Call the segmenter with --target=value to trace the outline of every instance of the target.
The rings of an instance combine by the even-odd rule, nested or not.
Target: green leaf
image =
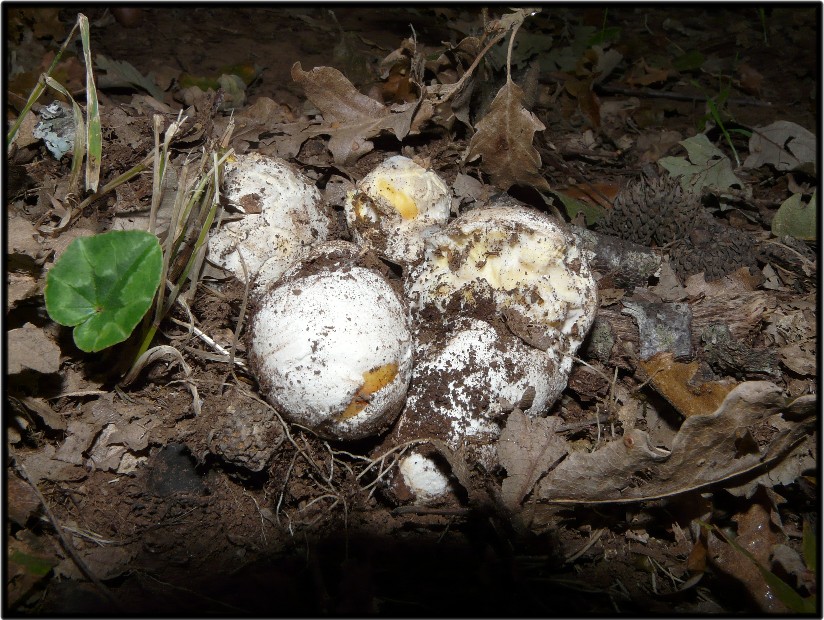
[[[148,310],[160,283],[162,266],[162,253],[157,237],[146,231],[113,231],[94,236],[74,239],[48,273],[45,294],[46,308],[49,315],[55,322],[67,326],[75,326],[74,341],[82,351],[95,352],[126,340]]]
[[[816,192],[814,192],[808,204],[802,204],[801,199],[801,194],[794,194],[781,204],[772,221],[771,228],[773,235],[780,237],[787,235],[806,241],[812,241],[816,240],[817,220]]]
[[[46,558],[31,554],[15,549],[8,558],[11,563],[20,566],[29,574],[39,577],[45,576],[52,568],[57,563],[51,558]]]
[[[691,50],[673,60],[673,67],[682,72],[696,70],[700,69],[705,59],[703,54],[697,50]]]
[[[603,219],[605,215],[605,211],[602,207],[589,203],[584,202],[558,191],[553,191],[554,195],[558,197],[563,204],[570,219],[574,219],[579,212],[583,212],[586,223],[588,227]]]
[[[810,614],[816,611],[815,596],[804,598],[783,580],[763,566],[753,555],[734,540],[731,536],[727,536],[721,529],[715,526],[714,531],[728,543],[732,546],[735,551],[749,560],[758,570],[768,585],[783,604],[793,612]]]
[[[589,47],[615,41],[619,39],[621,34],[621,29],[618,27],[609,27],[601,30],[596,34],[587,40],[586,45]]]
[[[687,191],[698,193],[705,187],[715,187],[721,189],[735,185],[743,186],[742,182],[735,176],[729,159],[702,133],[679,142],[687,150],[689,161],[682,157],[667,157],[659,159],[658,164],[674,176],[679,177],[682,187]]]

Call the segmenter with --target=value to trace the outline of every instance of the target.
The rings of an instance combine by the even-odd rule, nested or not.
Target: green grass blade
[[[88,19],[84,14],[79,14],[78,19],[80,30],[86,70],[86,94],[87,102],[86,143],[86,167],[85,186],[88,191],[96,192],[99,184],[102,160],[102,132],[97,93],[95,84],[89,37],[89,26]]]
[[[50,77],[52,72],[56,67],[73,36],[78,27],[76,23],[55,56],[47,71],[43,74],[30,95],[27,101],[7,135],[7,148],[10,147],[24,119],[31,109],[33,105],[39,98],[45,90],[45,78]]]
[[[803,524],[802,539],[802,548],[804,561],[806,566],[811,572],[815,573],[817,569],[817,542],[815,530],[811,522],[805,520]]]
[[[75,128],[74,145],[70,175],[69,186],[69,194],[78,195],[81,167],[84,159],[86,134],[82,110],[65,87],[49,76],[45,76],[45,83],[50,87],[62,94],[71,101],[73,112],[73,117]]]
[[[761,574],[765,581],[782,603],[794,613],[814,613],[816,609],[815,597],[804,598],[792,587],[776,575],[763,566],[752,554],[736,542],[732,537],[728,536],[716,525],[713,530],[728,543],[732,546],[734,550],[751,561]]]

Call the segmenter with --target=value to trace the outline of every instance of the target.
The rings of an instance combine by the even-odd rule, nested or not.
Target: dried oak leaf
[[[534,187],[540,190],[550,190],[549,185],[540,172],[541,161],[540,154],[532,145],[533,138],[536,131],[542,131],[546,128],[535,115],[523,107],[522,103],[524,95],[523,90],[509,78],[505,85],[499,90],[487,113],[476,126],[477,131],[471,140],[466,161],[471,161],[480,156],[482,158],[481,169],[489,174],[494,185],[505,191],[515,184]]]
[[[509,416],[505,427],[497,444],[498,457],[502,465],[506,468],[508,476],[502,483],[501,496],[506,506],[511,509],[516,509],[541,477],[567,454],[567,443],[555,433],[562,420],[556,416],[544,418],[533,418],[516,409]]]
[[[780,120],[763,127],[754,128],[749,143],[749,154],[743,163],[744,169],[754,169],[766,164],[770,164],[780,171],[791,170],[807,166],[813,170],[816,159],[816,135],[794,122]]]
[[[293,115],[287,106],[278,103],[267,97],[260,97],[252,104],[234,116],[235,128],[232,134],[232,142],[238,152],[247,152],[250,143],[255,143],[261,141],[261,136],[270,132],[273,125],[295,121]],[[220,123],[222,130],[228,121]],[[236,148],[241,145],[241,149]]]
[[[388,107],[359,92],[341,72],[331,67],[317,67],[304,72],[299,61],[293,65],[291,72],[293,80],[303,87],[307,97],[320,111],[324,122],[320,125],[310,126],[300,133],[303,140],[321,134],[330,136],[328,147],[337,165],[351,163],[372,150],[373,144],[368,140],[385,130],[391,130],[400,141],[409,133],[411,123],[419,102],[415,102]]]
[[[701,488],[748,473],[763,471],[780,463],[812,430],[815,424],[816,395],[806,395],[788,403],[779,387],[768,381],[743,382],[729,394],[716,412],[710,415],[696,415],[687,419],[676,434],[669,451],[654,447],[647,432],[636,429],[626,432],[621,440],[616,440],[593,452],[573,452],[541,480],[535,491],[537,501],[557,503],[615,503],[645,501],[674,495]],[[775,425],[770,418],[778,414],[791,423]]]

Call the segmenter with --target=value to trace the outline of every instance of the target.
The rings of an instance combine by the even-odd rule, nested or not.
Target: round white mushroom
[[[348,194],[345,206],[346,219],[356,242],[367,244],[381,255],[392,261],[404,265],[419,259],[423,250],[423,240],[448,221],[451,207],[451,192],[442,179],[432,170],[428,170],[404,156],[395,156],[387,159],[359,182],[354,191]]]
[[[374,270],[351,264],[346,256],[333,265],[318,263],[314,272],[297,264],[277,283],[263,290],[255,305],[250,324],[250,363],[265,397],[290,421],[306,426],[322,436],[333,439],[357,439],[382,431],[394,420],[403,405],[412,369],[412,339],[405,306],[382,275]],[[316,257],[325,255],[323,251],[314,253]]]
[[[248,276],[252,278],[266,261],[267,280],[276,279],[294,261],[302,257],[311,245],[329,238],[332,220],[322,205],[319,191],[303,175],[285,161],[253,152],[236,156],[235,161],[228,161],[225,170],[223,191],[226,201],[244,213],[240,220],[226,222],[210,236],[208,257],[210,261],[231,272],[241,281],[245,281],[244,272],[239,253],[242,253]]]
[[[412,499],[418,504],[430,504],[454,494],[454,489],[448,475],[434,459],[429,455],[414,450],[399,459],[398,466],[399,479],[395,482],[403,482],[403,487],[393,489],[396,496],[400,499]]]
[[[494,206],[467,212],[428,240],[423,262],[411,272],[407,285],[407,291],[413,310],[419,318],[434,309],[437,314],[489,316],[491,311],[503,316],[509,329],[530,345],[545,351],[552,350],[564,357],[573,354],[581,344],[594,319],[597,303],[597,287],[588,264],[588,258],[568,231],[548,217],[532,209],[518,206]]]

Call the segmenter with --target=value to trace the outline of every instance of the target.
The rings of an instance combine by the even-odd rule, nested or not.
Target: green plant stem
[[[714,99],[708,99],[707,104],[710,110],[712,117],[720,129],[733,153],[737,167],[741,167],[741,161],[730,135],[722,119],[716,103]]]
[[[37,84],[32,91],[26,103],[9,131],[7,135],[7,148],[10,147],[24,119],[34,104],[46,89],[45,78],[50,77],[52,72],[60,61],[64,52],[79,26],[80,20],[78,19],[48,68],[45,73],[41,74]]]

